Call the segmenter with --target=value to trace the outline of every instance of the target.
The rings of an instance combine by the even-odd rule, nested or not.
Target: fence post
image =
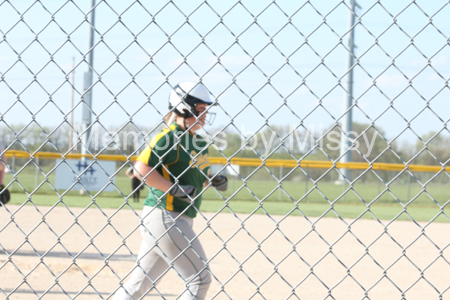
[[[381,190],[381,181],[382,180],[378,179],[378,196],[380,194]]]
[[[343,184],[343,192],[345,192],[346,188],[346,181],[344,177]],[[346,200],[346,194],[348,193],[345,193],[343,197],[343,200],[341,201],[345,202]]]
[[[15,180],[15,175],[14,176],[15,170],[14,172],[15,168],[15,154],[13,154],[11,167],[10,172],[11,176],[11,180],[14,182],[11,184],[11,191],[14,191],[14,185],[15,181],[14,179],[13,181],[13,176]]]
[[[235,193],[234,192],[235,177],[236,176],[232,176],[232,181],[231,194]]]
[[[35,189],[38,185],[38,177],[39,171],[38,173],[39,169],[39,156],[37,156],[36,159],[36,163],[35,178]]]
[[[279,174],[279,182],[280,182],[283,176],[283,165],[280,165]],[[280,187],[279,189],[279,200],[283,199],[282,198],[282,191]]]
[[[305,175],[305,194],[307,193],[308,189],[308,175]],[[308,174],[308,167],[305,168],[306,174]],[[307,200],[307,196],[305,196],[305,203]]]
[[[410,190],[411,176],[412,175],[408,174],[407,187],[407,202],[409,202],[410,198]]]

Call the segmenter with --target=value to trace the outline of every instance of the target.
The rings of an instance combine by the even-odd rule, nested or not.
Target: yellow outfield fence
[[[224,165],[228,163],[243,166],[257,167],[263,165],[270,167],[282,167],[293,168],[299,166],[306,168],[319,168],[328,169],[333,167],[357,170],[362,170],[369,169],[385,171],[400,171],[406,168],[412,171],[419,172],[438,172],[447,170],[445,166],[417,165],[413,164],[409,165],[388,163],[377,163],[351,162],[345,163],[326,161],[300,160],[300,161],[284,159],[270,159],[248,158],[231,158],[229,159],[217,157],[210,157],[209,159],[211,164],[219,164]],[[6,158],[17,158],[28,159],[32,158],[49,159],[79,159],[83,158],[112,161],[133,161],[138,157],[135,156],[100,154],[95,156],[76,153],[67,154],[63,154],[52,152],[42,152],[30,153],[26,151],[10,150],[6,152]]]

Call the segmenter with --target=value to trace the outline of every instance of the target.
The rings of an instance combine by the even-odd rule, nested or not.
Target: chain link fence
[[[170,90],[183,80],[203,83],[217,104],[210,111],[218,113],[214,125],[200,130],[210,147],[209,157],[225,158],[228,163],[210,167],[229,175],[229,190],[223,193],[211,187],[203,192],[203,203],[194,222],[195,238],[203,242],[212,279],[206,299],[447,299],[450,285],[448,193],[449,175],[446,169],[450,156],[448,121],[450,34],[448,1],[304,1],[215,1],[131,1],[106,0],[88,1],[0,0],[0,137],[5,187],[12,192],[11,202],[0,207],[0,299],[111,299],[138,266],[142,202],[149,192],[148,185],[141,192],[141,202],[134,202],[126,171],[148,143],[165,125]],[[172,265],[160,275],[163,279],[142,297],[150,299],[180,299],[190,286]],[[296,165],[288,168],[267,166],[267,159],[289,160]],[[368,164],[363,168],[351,170],[336,165],[347,160]],[[303,161],[332,161],[332,167],[309,168]],[[233,165],[235,158],[259,160],[260,166]],[[400,164],[402,169],[383,170],[372,167],[377,163]],[[439,171],[420,172],[410,169],[413,164],[431,166]],[[57,153],[58,159],[40,159],[37,153]],[[15,150],[26,151],[25,158],[8,155]],[[110,161],[99,160],[99,155],[115,155]],[[72,154],[84,156],[79,160],[69,159]],[[91,186],[95,171],[98,187]],[[350,105],[343,106],[344,99],[350,99]]]

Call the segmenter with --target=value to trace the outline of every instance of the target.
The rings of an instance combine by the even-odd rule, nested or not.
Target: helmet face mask
[[[194,111],[196,119],[200,118],[203,114],[207,113],[205,120],[204,119],[205,124],[210,126],[214,122],[216,114],[217,113],[211,112],[209,112],[208,109],[204,110],[205,111],[199,112],[199,111],[195,109]]]
[[[214,105],[214,102],[210,100],[209,93],[203,85],[199,83],[189,82],[184,82],[175,86],[171,92],[169,98],[169,109],[179,116],[185,118],[196,117],[197,120],[203,113],[208,113],[207,117],[204,124],[211,125],[215,118],[215,113],[211,113],[207,110],[200,112],[196,109],[196,105],[199,104]]]

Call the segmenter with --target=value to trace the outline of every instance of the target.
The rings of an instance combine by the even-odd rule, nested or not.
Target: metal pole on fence
[[[73,55],[73,61],[72,65],[73,69],[72,76],[72,82],[71,97],[71,106],[70,119],[69,138],[68,148],[70,149],[72,148],[73,136],[73,116],[74,98],[74,92],[75,74],[75,58]]]
[[[410,199],[410,189],[411,177],[408,173],[407,188],[407,203]]]
[[[37,156],[36,159],[36,163],[35,178],[35,187],[39,186],[38,185],[38,179],[39,171],[38,173],[39,167],[39,156]]]
[[[307,193],[308,189],[308,175],[305,175],[305,194]],[[308,167],[305,168],[306,173],[308,173]],[[305,196],[305,201],[307,201],[307,196]]]
[[[343,184],[343,192],[345,192],[346,188],[346,182],[344,179]],[[343,196],[342,201],[345,202],[346,200],[346,194],[347,194],[346,192]]]
[[[381,180],[378,180],[378,196],[380,194],[381,190]]]
[[[232,195],[234,192],[234,188],[235,180],[235,176],[231,176],[232,178],[231,193]]]
[[[280,165],[280,172],[279,176],[280,182],[283,176],[283,167],[284,166]],[[280,187],[279,189],[279,200],[283,199],[282,198],[282,191]]]
[[[92,118],[92,114],[91,110],[92,106],[92,95],[94,55],[94,36],[95,14],[95,0],[91,0],[91,10],[88,23],[90,27],[89,34],[89,52],[87,58],[87,70],[84,74],[84,103],[82,117],[82,129],[85,133],[83,136],[83,142],[81,152],[83,154],[87,154],[89,146],[88,146],[90,135],[90,129],[86,129],[91,125]]]
[[[355,0],[350,0],[350,8],[348,24],[350,33],[348,35],[348,46],[347,67],[348,73],[345,78],[345,87],[346,91],[344,95],[343,108],[343,113],[348,112],[342,117],[341,126],[342,131],[341,135],[340,148],[341,163],[352,162],[352,151],[348,151],[351,147],[351,141],[347,136],[352,130],[352,111],[351,107],[353,103],[353,76],[354,54],[354,35],[355,15],[355,6],[359,6]],[[343,168],[340,174],[338,184],[346,180],[344,179],[351,180],[351,170]]]
[[[12,161],[12,163],[10,173],[12,175],[11,178],[13,175],[14,172],[15,174],[15,158],[16,158],[15,154],[13,154]],[[11,186],[11,191],[14,191],[14,186],[15,180],[14,180]],[[13,180],[13,178],[10,179]]]

